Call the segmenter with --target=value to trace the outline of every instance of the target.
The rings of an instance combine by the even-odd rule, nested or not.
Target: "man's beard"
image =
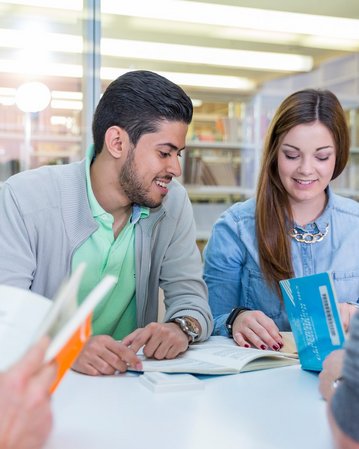
[[[151,208],[154,208],[160,206],[163,200],[156,201],[150,197],[150,187],[146,189],[137,175],[135,166],[134,161],[134,150],[132,150],[129,155],[119,175],[119,182],[123,190],[131,202]]]

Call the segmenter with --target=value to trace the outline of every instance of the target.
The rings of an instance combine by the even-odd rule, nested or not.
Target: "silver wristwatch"
[[[199,326],[197,322],[198,321],[193,318],[188,316],[185,316],[181,317],[177,317],[169,321],[176,323],[177,324],[178,324],[181,329],[190,339],[190,343],[192,343],[196,341],[200,335],[200,330]]]

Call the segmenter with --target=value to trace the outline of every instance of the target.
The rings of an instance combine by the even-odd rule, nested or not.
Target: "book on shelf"
[[[321,371],[323,362],[326,356],[335,349],[340,349],[345,341],[345,336],[336,299],[336,295],[332,278],[330,273],[326,272],[307,276],[288,279],[279,282],[286,310],[296,344],[301,365],[303,369],[315,371]]]
[[[86,266],[83,262],[60,288],[58,295],[52,300],[28,290],[6,285],[0,285],[0,371],[5,370],[22,357],[32,344],[39,340],[42,336],[47,335],[50,339],[50,343],[46,352],[45,361],[49,362],[55,359],[58,367],[57,377],[51,389],[53,391],[65,373],[73,363],[91,334],[91,323],[92,313],[94,309],[116,282],[116,278],[112,276],[105,276],[101,281],[88,295],[81,304],[78,304],[77,297],[78,291]]]
[[[186,162],[185,181],[188,184],[213,185],[238,186],[236,175],[236,168],[231,160],[224,158],[213,158],[193,156],[188,158],[190,160]]]
[[[232,339],[222,336],[212,336],[205,342],[196,343],[190,346],[186,352],[171,360],[158,360],[146,358],[143,354],[139,354],[143,365],[141,371],[146,372],[181,373],[212,375],[219,375],[234,374],[242,372],[274,368],[290,365],[299,364],[295,346],[289,341],[287,348],[291,348],[293,352],[289,353],[251,348],[239,347]]]
[[[235,170],[232,161],[211,161],[203,160],[203,176],[207,171],[206,184],[214,185],[237,186],[237,182],[235,174]]]

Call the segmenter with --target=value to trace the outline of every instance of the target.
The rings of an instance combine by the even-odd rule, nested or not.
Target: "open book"
[[[50,344],[46,353],[45,361],[56,359],[58,367],[58,375],[52,387],[52,392],[67,370],[73,363],[91,334],[91,322],[92,312],[116,281],[114,276],[105,276],[102,280],[90,293],[79,306],[77,302],[77,294],[86,265],[81,263],[68,280],[64,284],[53,301],[31,291],[10,286],[0,285],[0,371],[4,370],[20,359],[33,343],[45,335],[50,336]]]
[[[298,364],[298,357],[296,352],[288,353],[240,347],[230,338],[221,336],[214,336],[209,338],[206,342],[193,344],[189,348],[185,353],[172,360],[160,360],[148,359],[140,354],[144,372],[157,371],[168,373],[188,373],[195,374],[216,375],[233,374],[242,372],[273,368],[289,365]]]
[[[315,371],[321,371],[323,362],[326,356],[335,349],[340,349],[345,341],[345,336],[337,303],[334,285],[330,273],[325,272],[312,275],[284,280],[280,282],[284,302],[295,341],[298,348],[298,353],[302,368]]]

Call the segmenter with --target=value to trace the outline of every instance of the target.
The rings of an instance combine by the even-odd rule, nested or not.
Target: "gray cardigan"
[[[73,252],[99,227],[93,217],[88,203],[86,187],[85,162],[81,161],[61,166],[48,166],[20,173],[9,178],[2,187],[0,194],[0,283],[16,286],[31,290],[50,298],[54,296],[64,278],[70,274]],[[189,315],[198,319],[203,330],[201,340],[208,338],[212,330],[212,319],[207,299],[207,290],[202,277],[202,267],[200,254],[195,243],[195,227],[192,208],[185,189],[177,181],[172,181],[169,192],[160,207],[150,210],[149,217],[139,222],[135,227],[137,325],[140,327],[157,320],[159,286],[164,292],[166,311],[165,320],[182,315]]]
[[[332,411],[334,418],[338,425],[345,434],[357,442],[359,442],[359,311],[352,320],[350,326],[350,338],[345,345],[346,351],[342,375],[343,379],[336,390],[331,403]]]

